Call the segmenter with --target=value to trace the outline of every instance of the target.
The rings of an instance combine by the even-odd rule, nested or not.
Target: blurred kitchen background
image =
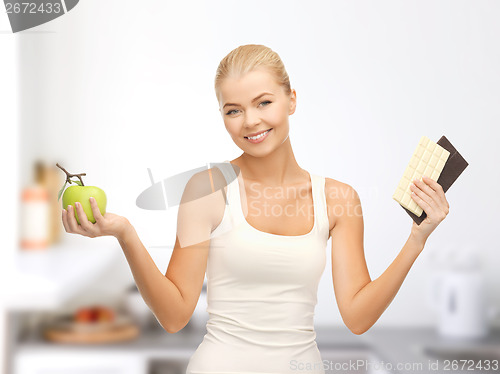
[[[128,217],[162,273],[166,270],[175,239],[176,208],[156,212],[136,207],[136,197],[151,184],[148,167],[156,182],[188,170],[237,157],[240,153],[223,126],[213,87],[215,71],[221,59],[237,46],[250,43],[268,45],[282,57],[297,95],[297,110],[290,120],[290,139],[301,168],[351,184],[359,193],[363,207],[365,256],[372,280],[378,277],[396,257],[409,235],[412,220],[391,197],[422,134],[436,141],[444,134],[470,164],[446,194],[451,212],[432,235],[390,306],[369,332],[359,336],[350,333],[343,323],[333,294],[329,240],[326,267],[319,289],[315,320],[322,357],[334,362],[355,358],[406,364],[393,372],[416,372],[408,365],[422,362],[430,373],[429,360],[452,358],[482,360],[500,357],[500,274],[500,246],[497,235],[500,204],[494,189],[499,185],[500,63],[500,3],[496,1],[260,1],[244,2],[84,0],[62,18],[13,35],[6,15],[0,17],[2,149],[2,237],[4,244],[0,254],[2,281],[1,360],[3,373],[182,373],[188,360],[203,338],[207,316],[205,288],[192,319],[184,330],[172,335],[163,330],[140,297],[121,249],[114,237],[90,238],[66,234],[61,222],[61,204],[56,195],[66,179],[57,162],[72,173],[86,173],[84,184],[101,187],[108,196],[107,211]],[[82,307],[113,311],[119,328],[98,334],[67,329]]]

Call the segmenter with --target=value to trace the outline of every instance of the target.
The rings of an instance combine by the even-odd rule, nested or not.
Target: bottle
[[[62,229],[61,214],[62,209],[61,205],[61,201],[58,201],[58,195],[59,189],[64,185],[64,178],[61,177],[60,169],[55,166],[55,162],[49,163],[40,160],[35,163],[35,183],[45,188],[49,194],[49,233],[48,244],[52,245],[60,242]]]
[[[50,225],[49,216],[49,192],[42,186],[36,183],[24,188],[21,195],[21,207],[20,216],[21,220],[20,229],[20,246],[22,250],[45,249],[49,246],[49,229]]]

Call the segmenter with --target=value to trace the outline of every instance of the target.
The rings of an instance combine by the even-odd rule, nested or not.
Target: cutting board
[[[118,318],[115,322],[109,323],[80,323],[64,321],[47,326],[43,331],[43,337],[47,340],[59,343],[95,344],[122,342],[134,339],[141,333],[139,327],[128,318]]]

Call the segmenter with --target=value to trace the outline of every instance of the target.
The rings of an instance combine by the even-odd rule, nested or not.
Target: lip
[[[258,135],[268,130],[271,130],[269,129],[265,129],[267,130],[262,130],[262,131],[250,134],[249,134],[246,136],[244,137],[246,138]]]
[[[263,142],[267,137],[272,130],[273,129],[269,129],[259,133],[267,132],[267,133],[258,139],[250,139],[246,137],[245,138],[247,141],[254,144]],[[257,134],[259,134],[258,132]]]

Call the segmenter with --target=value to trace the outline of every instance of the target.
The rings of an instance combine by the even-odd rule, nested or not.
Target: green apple
[[[96,201],[102,216],[106,213],[106,208],[107,200],[105,192],[97,186],[85,186],[75,185],[67,188],[65,190],[62,197],[63,208],[67,210],[67,206],[70,205],[73,207],[75,217],[79,225],[80,223],[76,210],[75,202],[79,202],[81,205],[89,221],[95,223],[96,221],[93,214],[89,198],[93,196]]]
[[[101,189],[95,186],[85,186],[82,177],[87,175],[85,173],[73,174],[69,173],[66,169],[57,163],[56,166],[60,168],[66,175],[66,180],[58,194],[58,201],[63,194],[63,209],[67,210],[67,206],[70,205],[73,207],[75,217],[79,225],[80,223],[74,202],[79,202],[81,205],[89,221],[95,223],[96,221],[93,214],[89,198],[93,197],[97,203],[101,215],[105,215],[107,200],[105,192]],[[75,183],[75,186],[70,186],[65,190],[67,183]],[[78,180],[72,180],[72,178],[77,176]]]

